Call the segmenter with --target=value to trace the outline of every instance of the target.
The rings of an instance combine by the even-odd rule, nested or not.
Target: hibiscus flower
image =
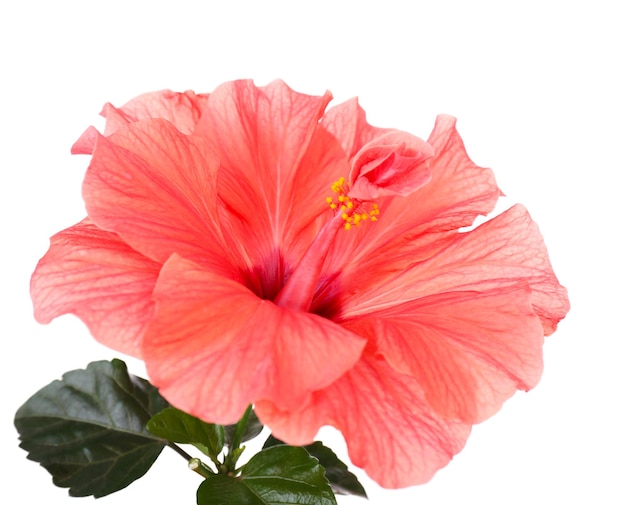
[[[33,273],[31,289],[37,321],[45,323],[64,313],[74,313],[86,323],[95,339],[112,348],[145,361],[150,380],[173,405],[208,422],[234,423],[250,403],[275,436],[291,444],[310,444],[321,426],[333,425],[344,434],[352,461],[385,487],[399,487],[426,482],[462,448],[473,425],[494,414],[515,391],[535,387],[542,370],[542,342],[568,310],[567,294],[554,275],[540,233],[524,208],[517,205],[470,231],[461,230],[492,210],[501,194],[489,169],[478,167],[468,158],[452,117],[439,116],[427,142],[399,130],[372,127],[355,99],[326,110],[332,95],[310,96],[294,92],[280,80],[259,88],[248,80],[225,83],[209,95],[165,91],[140,96],[121,108],[106,104],[104,135],[90,127],[76,143],[72,152],[93,154],[82,187],[88,218],[52,237],[50,248]]]

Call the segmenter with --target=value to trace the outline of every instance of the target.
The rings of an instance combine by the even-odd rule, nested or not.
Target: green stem
[[[216,474],[208,466],[199,459],[191,456],[185,451],[180,447],[174,443],[168,441],[167,445],[177,453],[187,460],[189,468],[203,477],[206,478]]]
[[[174,443],[168,441],[167,443],[168,447],[169,447],[188,461],[189,461],[194,458],[190,455],[180,447]]]
[[[198,458],[191,458],[188,464],[189,468],[200,475],[205,478],[208,478],[216,474],[209,468],[209,467]]]

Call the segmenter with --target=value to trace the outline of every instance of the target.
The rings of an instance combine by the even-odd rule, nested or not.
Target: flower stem
[[[174,443],[167,441],[167,446],[174,450],[176,452],[184,458],[189,462],[194,458],[190,455],[180,447]]]
[[[200,475],[205,478],[209,477],[216,474],[205,464],[199,458],[193,457],[176,444],[171,442],[167,442],[167,445],[176,452],[188,461],[188,467],[192,470]]]
[[[208,478],[216,474],[209,468],[209,467],[198,458],[190,458],[188,465],[189,468],[200,475],[205,478]]]

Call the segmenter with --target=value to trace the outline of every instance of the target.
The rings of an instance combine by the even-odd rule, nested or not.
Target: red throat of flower
[[[308,311],[312,302],[325,259],[337,233],[348,232],[351,228],[360,226],[368,220],[373,222],[377,221],[380,211],[377,204],[353,199],[349,196],[350,191],[343,176],[332,184],[331,188],[336,197],[327,197],[326,201],[335,212],[334,217],[327,222],[317,235],[302,259],[279,293],[274,301],[277,305],[287,307],[296,310]]]

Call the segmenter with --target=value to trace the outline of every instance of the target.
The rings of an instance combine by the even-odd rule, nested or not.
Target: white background
[[[372,503],[489,504],[626,503],[625,331],[623,174],[625,170],[625,17],[618,1],[376,1],[235,1],[104,1],[3,2],[0,12],[1,91],[0,142],[2,244],[0,266],[2,359],[1,444],[2,476],[1,503],[89,504],[92,498],[70,499],[66,490],[53,487],[49,475],[20,450],[12,420],[15,410],[35,391],[68,370],[115,355],[94,342],[81,322],[68,315],[44,327],[34,322],[28,291],[29,278],[51,235],[83,218],[80,187],[88,157],[69,156],[70,146],[87,125],[103,126],[98,113],[106,100],[119,106],[140,93],[160,89],[210,91],[223,81],[250,76],[260,85],[280,77],[296,90],[318,95],[330,88],[338,102],[357,94],[373,125],[401,128],[427,139],[437,113],[454,114],[470,155],[479,165],[491,167],[510,202],[523,202],[541,227],[559,280],[568,287],[573,309],[545,346],[545,373],[539,386],[529,394],[518,393],[495,417],[476,427],[465,449],[427,485],[401,490],[383,490],[363,477]],[[102,504],[193,503],[199,477],[187,470],[183,459],[169,451],[147,476],[121,492],[101,500]],[[141,364],[129,360],[132,372],[142,374]],[[327,438],[342,455],[343,449],[332,434]],[[366,503],[353,498],[340,498],[340,503]]]

